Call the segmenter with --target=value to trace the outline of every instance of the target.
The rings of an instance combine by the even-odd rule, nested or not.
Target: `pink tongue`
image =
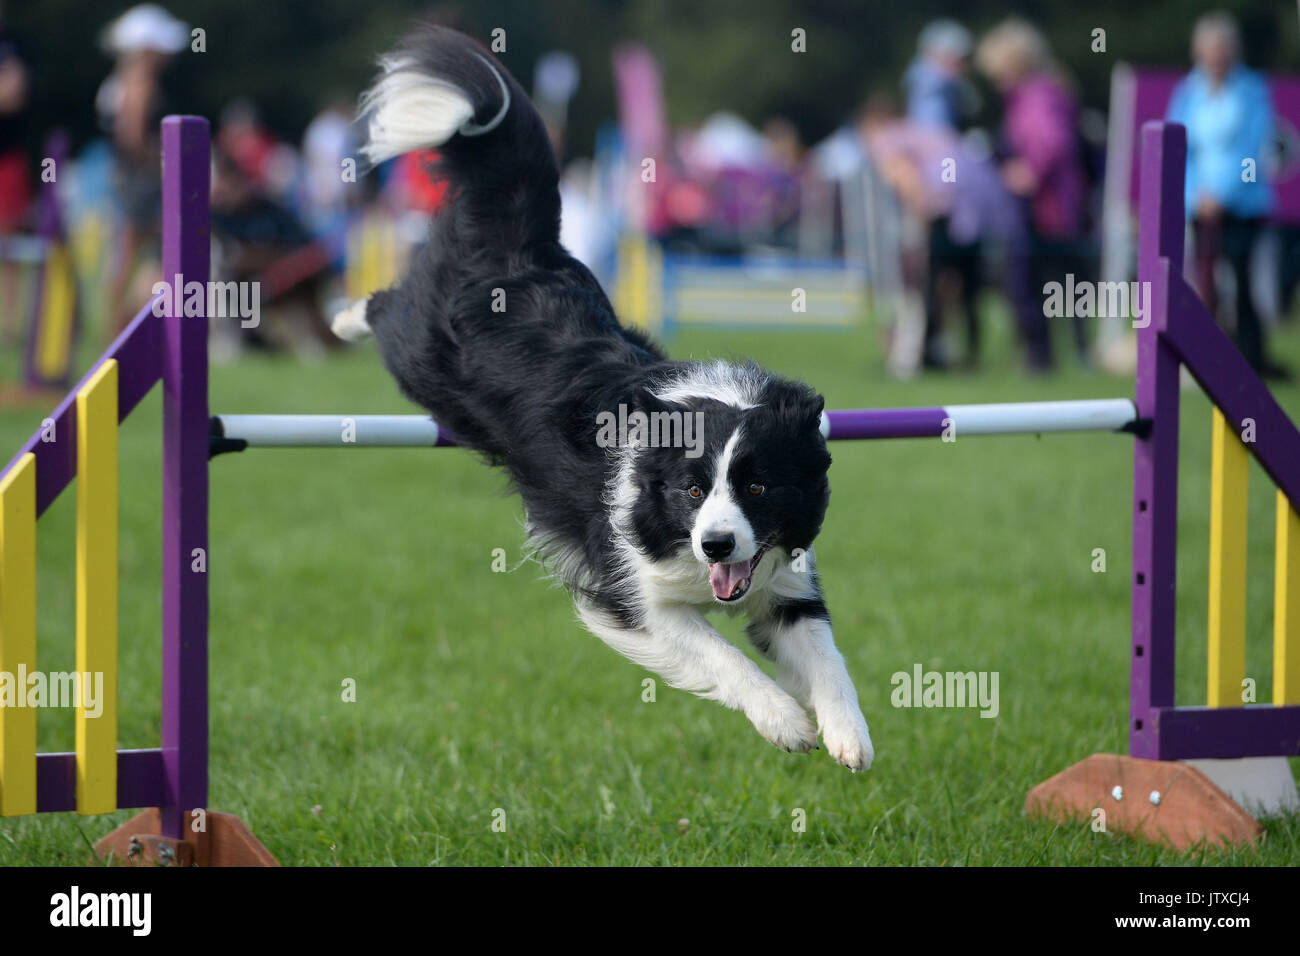
[[[709,565],[709,578],[715,596],[721,599],[727,599],[733,595],[741,581],[751,574],[752,560],[730,564],[716,563]]]

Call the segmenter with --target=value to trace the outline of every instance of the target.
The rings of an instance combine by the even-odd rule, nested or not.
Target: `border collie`
[[[384,363],[405,394],[493,464],[504,467],[523,502],[530,543],[546,569],[571,591],[581,621],[612,648],[676,686],[742,711],[765,739],[788,752],[816,749],[819,732],[831,757],[856,772],[869,767],[875,754],[853,685],[834,643],[811,548],[828,507],[830,458],[821,429],[823,399],[808,387],[747,364],[669,361],[647,337],[620,325],[598,281],[559,242],[560,202],[556,161],[541,119],[512,75],[475,41],[449,29],[427,27],[380,61],[381,76],[360,102],[369,127],[364,155],[374,164],[410,151],[438,148],[440,174],[450,182],[449,198],[401,283],[355,304],[335,318],[334,332],[350,341],[373,333]],[[715,630],[704,617],[711,609],[747,614],[749,640],[774,666],[775,680]],[[611,421],[626,425],[610,440]]]

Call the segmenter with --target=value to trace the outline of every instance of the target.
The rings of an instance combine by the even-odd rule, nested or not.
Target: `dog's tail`
[[[440,159],[437,169],[448,179],[462,222],[490,231],[493,244],[508,254],[512,247],[536,241],[558,241],[559,225],[558,171],[544,124],[521,87],[484,47],[464,34],[443,27],[423,27],[380,61],[381,75],[361,99],[360,109],[368,124],[368,139],[362,153],[375,164],[410,151],[438,148]]]

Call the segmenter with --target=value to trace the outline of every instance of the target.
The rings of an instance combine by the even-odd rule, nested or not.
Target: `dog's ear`
[[[822,416],[825,406],[824,395],[814,393],[805,405],[804,426],[820,431],[821,427]]]
[[[776,401],[777,414],[793,432],[801,434],[809,430],[820,431],[822,414],[825,404],[824,397],[805,386],[792,384]]]

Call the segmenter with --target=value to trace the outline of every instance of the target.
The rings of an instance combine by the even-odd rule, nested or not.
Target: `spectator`
[[[30,62],[23,42],[3,26],[3,5],[0,5],[0,236],[18,231],[24,224],[31,197],[28,157],[24,144],[30,110]],[[20,268],[15,262],[0,261],[0,309],[4,314],[4,321],[0,325],[0,338],[15,339],[20,333],[18,329],[18,310],[11,305],[18,299]]]
[[[173,55],[187,48],[190,28],[155,4],[139,4],[117,18],[105,29],[101,45],[116,58],[115,68],[99,89],[95,102],[101,123],[112,139],[115,165],[114,184],[124,221],[110,292],[115,329],[124,326],[147,294],[137,295],[131,288],[137,259],[144,251],[149,262],[139,270],[142,287],[151,287],[161,270],[159,249],[145,249],[157,240],[161,216],[161,199],[159,123],[166,110],[160,76]]]
[[[975,94],[965,75],[972,46],[971,34],[964,27],[951,20],[941,19],[930,22],[922,31],[918,40],[918,53],[903,75],[907,119],[919,124],[960,130],[969,116],[975,112]]]
[[[1235,21],[1225,12],[1211,12],[1198,19],[1193,30],[1191,52],[1195,67],[1176,87],[1168,111],[1168,118],[1187,127],[1186,210],[1192,222],[1197,280],[1203,298],[1212,313],[1219,303],[1213,270],[1221,257],[1227,261],[1236,287],[1236,343],[1248,362],[1264,376],[1288,378],[1288,371],[1267,358],[1264,332],[1251,295],[1250,261],[1275,198],[1269,179],[1269,154],[1274,116],[1268,87],[1263,78],[1240,63],[1240,38]],[[1247,160],[1253,164],[1254,176],[1245,175]]]
[[[30,90],[31,68],[23,41],[3,27],[3,6],[0,4],[0,234],[15,231],[22,226],[31,196],[28,160],[24,144],[30,110]]]
[[[1087,258],[1085,251],[1086,176],[1078,131],[1078,106],[1050,55],[1045,39],[1030,25],[1013,17],[992,30],[979,44],[976,61],[1003,97],[1003,124],[1000,147],[1002,179],[1008,190],[1024,202],[1027,231],[1022,248],[1011,256],[1008,279],[1031,370],[1046,370],[1053,364],[1050,333],[1041,292],[1047,282],[1065,282],[1066,273],[1087,279]],[[1088,348],[1083,317],[1075,317],[1075,340],[1080,359],[1084,361]]]
[[[351,108],[341,96],[335,96],[314,118],[304,132],[302,150],[305,186],[305,208],[310,225],[318,235],[328,233],[339,228],[350,198],[355,194],[355,177],[345,182],[345,161],[352,159],[354,166],[353,171],[357,174],[358,143],[353,126]]]
[[[865,106],[860,127],[864,148],[878,175],[897,195],[906,219],[902,255],[902,277],[905,286],[924,302],[925,324],[921,362],[927,369],[947,366],[941,339],[945,303],[959,301],[966,324],[966,364],[973,367],[978,361],[981,338],[977,302],[980,281],[981,241],[986,238],[1008,240],[1014,234],[1015,222],[1000,214],[1009,199],[988,159],[962,141],[953,131],[939,126],[921,124],[900,116],[888,97],[875,96]]]

